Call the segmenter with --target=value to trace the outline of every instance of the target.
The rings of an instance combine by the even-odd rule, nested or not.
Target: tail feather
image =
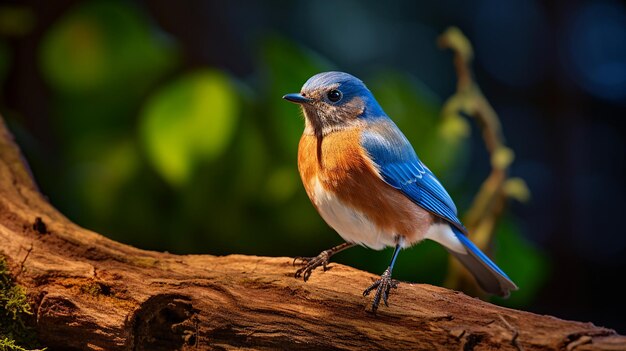
[[[510,291],[519,290],[514,282],[490,259],[473,243],[472,243],[467,236],[458,229],[451,225],[452,232],[460,244],[464,247],[466,252],[462,252],[446,247],[448,251],[458,259],[472,274],[482,289],[489,293],[505,297],[509,297]]]

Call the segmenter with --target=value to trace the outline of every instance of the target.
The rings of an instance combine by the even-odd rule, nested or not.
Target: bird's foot
[[[376,281],[363,292],[363,296],[368,296],[372,290],[376,289],[376,293],[372,305],[372,312],[375,314],[379,306],[381,298],[386,306],[388,307],[388,298],[391,288],[397,289],[399,282],[396,280],[391,278],[391,272],[390,268],[388,268],[382,275],[380,279]]]
[[[298,278],[302,276],[305,283],[309,278],[313,270],[321,265],[326,272],[329,259],[332,255],[331,250],[326,250],[321,252],[318,256],[312,257],[296,257],[293,262],[293,265],[300,264],[304,266],[297,270],[294,276]]]

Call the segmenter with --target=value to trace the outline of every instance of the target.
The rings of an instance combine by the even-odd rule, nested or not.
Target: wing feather
[[[464,232],[467,232],[457,217],[457,209],[453,201],[445,189],[436,177],[421,161],[406,138],[391,120],[371,122],[370,128],[366,128],[361,137],[362,145],[367,152],[378,169],[385,182],[401,191],[415,203],[432,213],[446,220]]]

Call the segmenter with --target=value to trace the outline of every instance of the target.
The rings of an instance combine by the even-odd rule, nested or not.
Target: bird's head
[[[300,93],[288,94],[282,97],[287,100],[301,105],[306,119],[305,133],[314,134],[318,136],[323,136],[334,131],[357,125],[364,122],[363,119],[386,116],[372,94],[362,81],[352,75],[342,72],[326,72],[313,75],[303,86]]]

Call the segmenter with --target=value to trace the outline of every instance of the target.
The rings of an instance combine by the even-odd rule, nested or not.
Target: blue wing
[[[455,205],[448,193],[436,177],[420,160],[407,139],[390,119],[369,122],[371,126],[363,132],[361,138],[362,145],[369,154],[373,161],[377,166],[385,182],[401,191],[415,203],[432,213],[446,220],[465,233],[467,231],[457,217],[457,210]]]
[[[401,191],[415,203],[428,211],[450,223],[452,230],[450,234],[465,248],[466,252],[460,252],[446,246],[446,241],[441,242],[474,276],[481,287],[488,292],[506,297],[512,289],[517,291],[517,287],[500,268],[483,253],[466,237],[467,231],[457,217],[457,210],[449,195],[435,176],[419,159],[407,139],[390,119],[384,118],[374,121],[369,121],[369,127],[362,133],[361,140],[362,145],[374,162],[385,182]]]

